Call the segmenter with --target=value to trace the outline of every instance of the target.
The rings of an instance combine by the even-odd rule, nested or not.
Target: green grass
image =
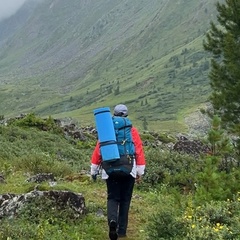
[[[55,232],[51,239],[64,239],[65,234],[69,233],[73,238],[70,239],[106,239],[108,234],[108,230],[106,212],[106,201],[107,197],[106,190],[106,185],[100,178],[97,182],[93,182],[89,180],[86,180],[83,182],[76,180],[73,182],[67,182],[61,183],[50,189],[65,190],[69,190],[78,193],[82,193],[85,198],[88,214],[79,220],[78,219],[75,223],[71,223],[71,227],[67,222],[63,223],[63,236],[59,235],[58,236]],[[142,223],[146,221],[145,217],[143,217],[143,207],[146,211],[148,209],[147,202],[143,200],[146,198],[146,193],[142,193],[135,189],[132,202],[132,206],[129,215],[129,224],[128,239],[146,239]],[[27,190],[33,189],[34,184],[28,183],[24,183],[25,177],[20,173],[14,173],[15,177],[13,180],[9,177],[5,180],[9,183],[2,188],[1,189],[0,194],[8,192],[20,193],[27,192]],[[103,211],[104,216],[97,216],[97,212],[99,209]],[[40,189],[49,189],[49,187],[40,186]],[[44,235],[48,236],[48,232],[44,232]],[[33,228],[35,224],[27,223],[33,226]],[[43,226],[46,230],[47,230],[47,226]],[[24,239],[23,237],[18,239]],[[16,182],[18,183],[16,187]],[[61,226],[58,227],[61,229]]]
[[[20,219],[11,219],[11,223],[6,220],[2,221],[2,226],[4,229],[0,227],[0,233],[9,231],[9,236],[16,237],[11,239],[17,239],[22,240],[29,236],[33,239],[59,239],[59,240],[68,238],[85,240],[90,239],[107,239],[108,234],[108,230],[106,212],[106,185],[102,180],[98,179],[96,183],[89,180],[68,182],[67,181],[61,182],[56,186],[51,188],[45,184],[40,184],[39,188],[45,190],[69,190],[78,193],[82,193],[84,196],[88,214],[77,220],[70,220],[62,214],[47,210],[48,212],[42,214],[40,220],[37,224],[33,222],[33,216],[30,221],[20,215]],[[152,188],[148,190],[141,190],[141,184],[135,185],[129,216],[128,237],[125,239],[134,240],[143,240],[150,239],[149,234],[153,236],[157,226],[153,226],[158,219],[153,220],[157,213],[162,211],[165,212],[165,219],[170,212],[172,217],[167,221],[172,221],[173,226],[168,226],[171,233],[175,233],[171,231],[181,231],[181,229],[174,229],[174,219],[177,214],[177,209],[183,208],[185,210],[181,217],[183,223],[187,217],[190,229],[193,225],[200,228],[202,223],[197,218],[197,212],[201,207],[194,207],[191,202],[191,196],[175,196],[170,193],[171,188],[162,186],[161,190]],[[8,192],[23,193],[33,189],[34,184],[28,183],[24,183],[25,177],[19,172],[14,174],[14,177],[7,177],[7,184],[1,188],[0,194]],[[103,215],[99,216],[97,214],[98,210],[102,211]],[[210,214],[213,214],[214,204],[211,211],[209,207]],[[213,234],[217,234],[214,229],[214,223],[212,229]],[[231,239],[238,239],[239,233],[236,232],[236,238]],[[167,222],[166,224],[163,233],[167,230]],[[33,206],[32,211],[32,215],[36,209]],[[220,224],[225,228],[229,225]],[[163,239],[176,239],[167,237]],[[239,202],[238,204],[238,212],[240,209]],[[196,213],[196,218],[191,218]],[[201,239],[207,239],[203,235]],[[153,229],[148,229],[151,225]],[[51,225],[48,221],[52,221]],[[181,204],[176,202],[181,201]],[[208,226],[205,226],[207,231]],[[182,239],[187,239],[183,237]]]
[[[72,217],[72,210],[64,209],[57,211],[50,201],[37,199],[24,207],[16,218],[5,218],[1,219],[0,232],[0,240],[11,239],[22,240],[29,239],[33,240],[50,239],[102,240],[107,239],[108,231],[106,212],[107,195],[105,182],[98,177],[96,182],[92,181],[89,175],[80,174],[81,170],[89,171],[91,154],[94,149],[96,138],[88,136],[86,141],[74,141],[65,137],[57,127],[52,124],[51,119],[43,120],[32,114],[22,120],[18,120],[7,126],[0,126],[0,141],[1,145],[0,158],[0,171],[5,178],[6,183],[1,183],[0,194],[10,193],[21,194],[34,190],[37,184],[39,190],[67,190],[77,193],[83,193],[87,210],[86,215],[76,219]],[[203,156],[197,160],[194,156],[185,155],[170,151],[163,144],[156,149],[150,145],[144,147],[147,163],[146,172],[141,183],[135,185],[129,216],[128,239],[134,240],[169,239],[175,240],[182,239],[231,239],[238,240],[240,235],[239,215],[240,215],[239,167],[233,167],[229,162],[228,172],[218,171],[217,165],[220,160],[219,156]],[[46,182],[38,184],[25,181],[28,177],[38,173],[47,173],[53,173],[57,180],[57,185],[51,186]],[[175,138],[161,130],[159,137],[141,132],[142,139],[154,144],[157,138],[164,143],[175,142]],[[234,158],[239,161],[235,153],[228,153],[230,157]],[[48,127],[48,131],[38,130],[43,126]],[[99,210],[103,215],[98,216]]]

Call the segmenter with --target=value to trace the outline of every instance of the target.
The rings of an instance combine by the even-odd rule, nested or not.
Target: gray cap
[[[114,111],[114,115],[116,116],[120,116],[127,117],[128,115],[128,111],[127,107],[123,104],[119,104],[115,106]]]

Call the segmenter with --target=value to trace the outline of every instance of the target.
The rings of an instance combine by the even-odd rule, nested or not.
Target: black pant
[[[127,227],[128,223],[128,214],[132,196],[135,179],[130,175],[128,176],[122,177],[116,178],[118,177],[112,177],[110,176],[107,180],[106,179],[108,196],[107,201],[107,209],[108,223],[112,220],[116,221],[118,224],[118,233],[122,235],[126,234]]]

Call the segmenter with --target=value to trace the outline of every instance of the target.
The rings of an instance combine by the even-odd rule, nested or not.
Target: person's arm
[[[146,163],[145,158],[143,147],[142,141],[139,134],[137,129],[133,127],[132,128],[132,135],[135,148],[136,162],[136,166],[137,176],[142,176],[144,173]]]
[[[98,174],[99,168],[100,165],[102,160],[100,150],[100,146],[98,141],[96,145],[96,146],[92,154],[91,161],[91,174],[92,176],[96,176]]]

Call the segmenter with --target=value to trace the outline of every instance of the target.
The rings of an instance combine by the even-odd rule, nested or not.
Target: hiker
[[[118,176],[113,174],[108,175],[104,169],[102,169],[102,179],[106,180],[108,198],[107,196],[107,214],[109,229],[109,237],[111,240],[115,240],[121,237],[126,237],[127,228],[128,222],[128,217],[129,209],[133,191],[135,180],[138,182],[140,181],[145,169],[145,159],[142,142],[138,131],[135,127],[131,127],[130,131],[132,138],[132,142],[134,145],[134,153],[132,157],[133,163],[131,168],[129,174],[123,175]],[[91,160],[91,174],[94,180],[102,163],[102,159],[100,151],[100,145],[99,140],[93,152]],[[121,104],[115,106],[113,115],[116,117],[122,117],[126,120],[128,116],[128,110],[126,106]]]

